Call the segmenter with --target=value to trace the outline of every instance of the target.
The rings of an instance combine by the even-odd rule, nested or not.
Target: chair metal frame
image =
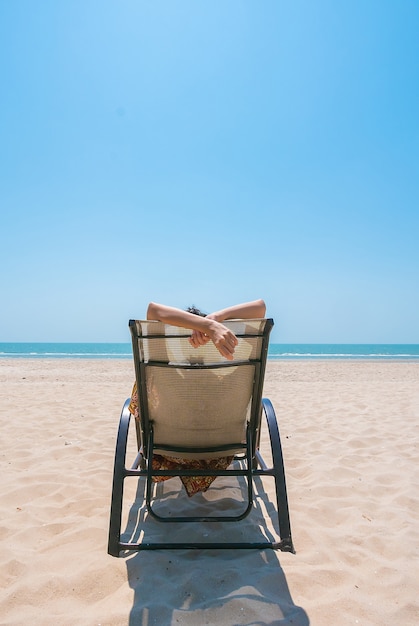
[[[273,319],[267,319],[261,332],[262,349],[258,358],[246,361],[224,362],[217,364],[174,364],[166,362],[145,361],[138,346],[141,341],[136,320],[130,320],[129,325],[131,333],[141,421],[134,420],[129,411],[130,399],[126,400],[121,413],[116,445],[110,518],[108,549],[110,555],[117,557],[124,551],[133,551],[167,549],[264,549],[268,548],[295,553],[291,533],[283,456],[279,430],[274,409],[270,400],[262,397],[263,382],[265,373],[270,331],[273,325]],[[159,367],[174,367],[178,369],[210,369],[250,364],[255,368],[251,409],[246,431],[246,441],[214,447],[185,448],[180,446],[169,446],[166,452],[185,453],[207,454],[216,452],[221,454],[233,448],[239,452],[234,458],[241,462],[223,470],[198,469],[154,470],[151,462],[154,452],[154,439],[153,424],[149,417],[146,384],[146,368],[150,366]],[[160,522],[237,522],[244,519],[253,508],[253,479],[257,475],[274,477],[280,541],[244,542],[150,542],[146,541],[134,542],[121,541],[121,529],[124,482],[127,477],[143,478],[146,482],[145,499],[147,512]],[[247,484],[247,500],[243,511],[235,515],[190,516],[166,517],[159,514],[153,509],[152,490],[154,476],[243,476]],[[268,467],[263,458],[260,449],[261,423],[262,413],[266,419],[272,452],[272,467]],[[126,467],[127,443],[131,419],[135,422],[138,452],[130,468]],[[147,339],[161,339],[161,335],[148,335]],[[237,338],[247,338],[243,332]],[[166,448],[159,444],[159,451]]]

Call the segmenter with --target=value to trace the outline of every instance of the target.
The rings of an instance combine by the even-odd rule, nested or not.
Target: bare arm
[[[229,319],[241,319],[264,318],[266,311],[266,307],[265,302],[261,299],[256,300],[232,306],[210,314],[208,317],[216,320],[220,322]]]
[[[200,329],[201,326],[200,322],[205,319],[183,310],[173,307],[161,304],[150,302],[147,311],[147,320],[155,320],[163,322],[163,323],[190,329]]]
[[[151,302],[148,307],[147,314],[147,319],[160,321],[164,323],[189,329],[196,331],[197,335],[205,337],[205,341],[200,343],[190,342],[195,348],[211,339],[219,352],[227,359],[232,360],[235,347],[238,341],[234,334],[216,319],[208,317],[201,317],[182,310],[177,308]]]

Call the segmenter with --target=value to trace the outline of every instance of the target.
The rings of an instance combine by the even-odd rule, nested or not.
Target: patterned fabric
[[[232,462],[234,457],[232,456],[206,460],[199,460],[183,459],[155,454],[152,461],[152,469],[157,470],[197,469],[202,470],[208,469],[211,470],[225,470]],[[181,476],[180,478],[184,486],[187,493],[190,497],[199,492],[205,492],[216,478],[213,476]],[[129,409],[130,413],[139,421],[138,399],[137,386],[134,382]],[[169,480],[172,476],[155,476],[152,481],[159,482]]]
[[[136,420],[140,420],[139,419],[138,398],[137,385],[135,381],[133,388],[131,396],[131,401],[129,406],[129,410],[131,414],[135,417]]]
[[[214,470],[225,469],[229,466],[234,457],[224,457],[216,459],[204,460],[190,460],[175,458],[156,454],[153,455],[152,466],[154,470],[160,470],[197,469],[201,470],[206,469]],[[205,492],[216,478],[213,476],[179,476],[189,497],[194,495],[199,492]],[[156,482],[164,481],[173,477],[169,476],[156,476],[152,478]]]

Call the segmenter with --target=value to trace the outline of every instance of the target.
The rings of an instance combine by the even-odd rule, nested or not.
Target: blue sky
[[[263,296],[275,321],[274,342],[334,342],[419,343],[419,3],[415,0],[252,0],[155,0],[15,0],[0,3],[0,71],[2,76],[0,177],[1,277],[0,341],[129,341],[127,319],[143,317],[150,299],[183,308],[192,302],[207,311]]]

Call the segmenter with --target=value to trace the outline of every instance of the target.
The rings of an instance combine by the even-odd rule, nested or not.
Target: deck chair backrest
[[[260,414],[260,405],[269,334],[273,324],[272,320],[232,320],[225,323],[239,339],[232,362],[223,358],[211,342],[195,350],[188,341],[191,334],[190,330],[151,321],[130,320],[139,402],[139,413],[145,444],[151,424],[154,432],[154,452],[187,458],[210,458],[232,454],[239,451],[237,446],[245,442],[247,423],[256,430]]]

